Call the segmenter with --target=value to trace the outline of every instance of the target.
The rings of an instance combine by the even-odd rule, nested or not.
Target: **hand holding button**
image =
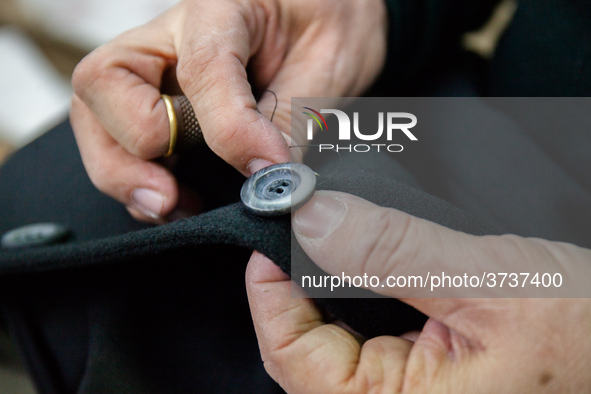
[[[579,393],[591,391],[591,298],[505,298],[506,289],[497,288],[499,298],[428,298],[404,298],[400,299],[430,317],[421,332],[408,333],[400,337],[382,336],[366,340],[341,323],[327,324],[324,315],[310,298],[292,298],[293,284],[288,276],[263,255],[254,253],[247,268],[246,286],[260,350],[267,372],[289,393],[441,393]],[[588,275],[581,274],[591,259],[591,250],[564,243],[512,235],[479,237],[458,232],[394,209],[380,207],[353,195],[322,190],[292,216],[292,227],[299,244],[309,257],[329,275],[377,277],[383,285],[388,277],[404,275],[412,267],[420,267],[422,272],[453,274],[461,261],[481,269],[508,268],[522,266],[524,261],[532,262],[537,267],[550,267],[549,272],[567,270],[570,286],[587,286]],[[409,287],[372,286],[365,282],[360,285],[381,295],[398,298],[409,292]]]
[[[100,190],[125,204],[136,219],[163,222],[179,204],[179,186],[167,167],[155,160],[169,153],[182,151],[184,134],[175,134],[182,139],[173,142],[166,101],[160,95],[185,95],[198,121],[205,143],[219,156],[247,176],[268,165],[291,161],[287,141],[291,141],[290,110],[291,97],[359,95],[377,76],[385,57],[386,15],[383,0],[330,0],[326,1],[260,0],[184,0],[146,25],[126,32],[88,55],[76,68],[72,81],[75,93],[72,100],[71,120],[82,158],[90,178]],[[268,88],[277,94],[279,102],[273,123],[267,120],[275,105],[275,96],[265,93],[257,104],[252,91],[261,92]]]

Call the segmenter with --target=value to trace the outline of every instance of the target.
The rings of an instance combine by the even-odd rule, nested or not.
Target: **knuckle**
[[[150,160],[158,157],[163,154],[162,149],[164,145],[160,139],[160,134],[155,132],[150,132],[154,125],[147,125],[145,127],[140,123],[133,123],[125,132],[125,134],[129,140],[129,142],[125,144],[128,148],[129,153],[143,160]]]
[[[387,375],[391,380],[393,376],[397,376],[399,371],[393,370],[384,364],[384,360],[392,360],[391,348],[384,346],[385,337],[378,337],[369,340],[364,343],[362,352],[365,357],[372,360],[371,369],[363,369],[364,374],[356,377],[360,380],[362,388],[361,392],[370,393],[382,393],[386,391],[386,385]],[[393,382],[392,386],[399,386],[398,382]]]
[[[105,194],[112,196],[112,186],[114,179],[115,175],[109,166],[102,165],[99,163],[94,163],[87,166],[87,172],[91,182],[98,190]]]
[[[245,159],[244,155],[252,145],[252,138],[258,134],[256,127],[260,126],[259,120],[253,120],[254,116],[246,111],[240,111],[238,116],[241,120],[236,122],[236,118],[227,116],[227,111],[222,108],[216,107],[209,112],[209,116],[206,121],[202,123],[203,133],[209,147],[215,152],[226,160]],[[237,164],[233,162],[229,164]]]
[[[401,215],[389,209],[383,208],[370,212],[367,219],[372,225],[372,229],[371,233],[376,235],[371,237],[364,249],[362,272],[370,272],[381,277],[385,277],[392,274],[394,270],[400,270],[402,266],[412,260],[410,255],[414,249],[413,245],[415,237],[409,236],[410,233],[414,231],[414,226],[415,220],[412,216],[404,214]]]
[[[263,359],[263,364],[265,369],[267,373],[281,385],[286,384],[286,372],[288,373],[283,366],[285,362],[285,357],[280,354],[283,352],[275,351],[267,352],[265,354],[261,354]]]
[[[126,149],[132,155],[144,160],[150,160],[159,157],[163,155],[168,144],[169,135],[168,116],[165,111],[156,111],[151,97],[146,98],[130,105],[128,112],[135,115],[128,119],[122,131],[122,138],[121,143]]]
[[[244,124],[240,125],[243,127],[237,127],[237,124],[226,119],[222,116],[217,116],[211,119],[211,123],[215,125],[215,131],[213,136],[211,136],[209,144],[212,149],[217,150],[229,147],[239,147],[242,145],[240,139],[244,134]]]
[[[92,86],[102,73],[102,71],[105,67],[105,63],[101,56],[98,56],[96,52],[92,52],[80,61],[73,71],[72,78],[72,85],[75,93],[80,97],[84,97],[87,90],[90,86]]]
[[[271,371],[277,371],[280,366],[282,365],[282,361],[283,359],[281,356],[281,351],[269,351],[269,350],[260,353],[265,364],[267,369]]]
[[[220,49],[218,45],[213,42],[209,42],[197,41],[189,46],[181,52],[180,61],[177,68],[177,79],[181,88],[184,92],[191,91],[192,93],[192,95],[199,94],[199,87],[198,82],[203,74],[207,76],[208,72],[215,64],[219,56]],[[198,88],[192,92],[191,88]]]
[[[81,100],[75,92],[71,97],[70,100],[70,115],[72,126],[72,128],[76,136],[77,127],[77,123],[76,121],[79,115],[79,113],[81,109],[82,102]]]
[[[259,122],[246,119],[248,116],[243,117],[241,122],[237,123],[229,119],[224,119],[221,115],[215,124],[211,123],[212,127],[209,134],[208,146],[230,164],[234,166],[242,166],[253,157],[254,151],[259,148],[260,144],[263,143],[263,139],[256,137],[260,135],[260,131],[255,128],[261,126]]]

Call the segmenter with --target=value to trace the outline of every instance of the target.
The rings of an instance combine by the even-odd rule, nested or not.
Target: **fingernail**
[[[271,162],[263,159],[253,159],[248,163],[247,168],[250,174],[251,175],[263,168],[267,167],[274,164],[274,163]]]
[[[308,238],[315,239],[323,239],[330,235],[339,225],[345,217],[347,210],[346,206],[339,200],[330,196],[321,194],[323,192],[317,192],[311,200],[303,207],[296,211],[293,223],[294,231]]]
[[[139,188],[133,190],[131,194],[131,205],[142,213],[155,219],[159,219],[163,207],[164,201],[164,196],[160,193],[149,189]]]

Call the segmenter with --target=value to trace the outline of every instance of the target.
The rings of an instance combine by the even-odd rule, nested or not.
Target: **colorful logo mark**
[[[303,112],[303,114],[309,115],[310,116],[317,122],[323,132],[324,128],[320,120],[321,119],[328,132],[328,127],[326,122],[323,116],[318,112],[311,108],[307,107],[301,107],[314,113]]]

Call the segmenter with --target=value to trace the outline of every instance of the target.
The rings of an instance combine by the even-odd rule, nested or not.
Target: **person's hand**
[[[288,393],[363,393],[374,392],[433,393],[438,392],[461,393],[578,393],[591,391],[591,299],[425,298],[401,299],[430,317],[422,331],[401,337],[383,336],[364,341],[349,331],[346,326],[324,323],[320,312],[310,299],[291,297],[291,281],[279,268],[261,254],[254,254],[247,269],[246,280],[249,299],[262,357],[267,371]],[[565,266],[591,265],[591,251],[569,244],[512,236],[493,236],[479,237],[463,234],[393,209],[381,208],[354,196],[333,192],[318,192],[308,204],[296,212],[292,221],[294,231],[301,246],[320,267],[331,275],[374,275],[382,278],[402,272],[408,267],[437,267],[440,271],[453,272],[459,261],[471,261],[476,265],[499,267],[523,266],[523,261],[570,270]],[[399,289],[378,287],[372,290],[394,297],[399,297]]]
[[[203,131],[206,142],[214,152],[246,176],[272,163],[289,161],[290,155],[286,141],[290,141],[290,101],[292,96],[357,96],[372,83],[383,65],[386,47],[386,14],[383,0],[184,0],[164,14],[147,24],[127,32],[91,53],[76,68],[73,77],[74,95],[72,101],[71,120],[84,164],[91,179],[98,189],[125,204],[135,218],[159,222],[174,210],[179,200],[178,186],[170,172],[162,164],[151,161],[166,154],[169,142],[169,125],[164,103],[160,97],[162,89],[181,90],[190,100]],[[270,89],[279,97],[279,105],[272,124],[268,119],[275,104],[275,97],[265,93],[257,106],[250,83],[259,91]],[[207,172],[213,169],[194,169]]]

